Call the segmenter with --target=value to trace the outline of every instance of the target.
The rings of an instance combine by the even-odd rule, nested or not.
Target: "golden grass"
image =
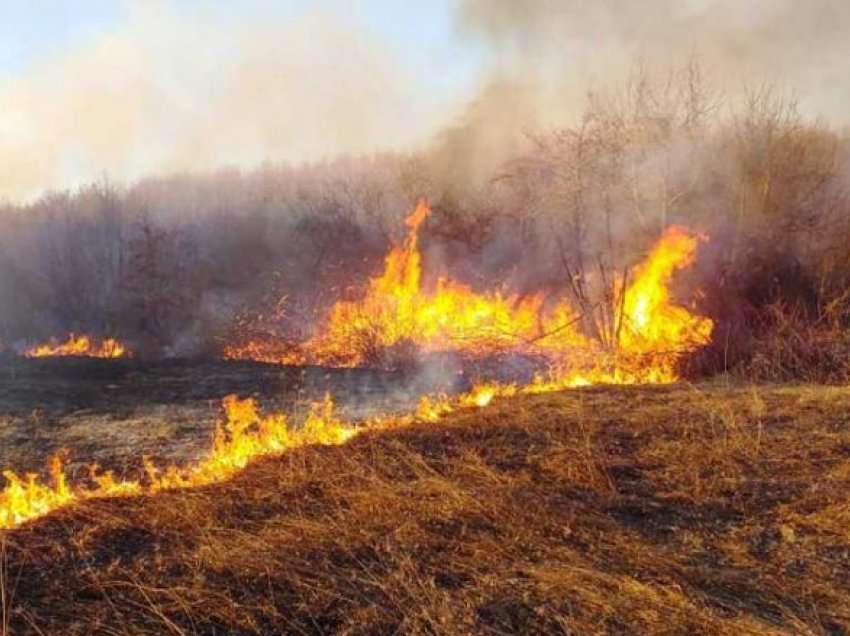
[[[90,501],[6,534],[2,572],[3,619],[12,634],[531,634],[844,634],[850,624],[850,389],[791,387],[732,389],[719,387],[599,388],[498,400],[486,408],[457,412],[438,423],[364,434],[341,447],[310,447],[258,462],[228,483],[142,498]]]

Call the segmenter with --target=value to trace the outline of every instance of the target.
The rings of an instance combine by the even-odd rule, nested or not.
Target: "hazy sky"
[[[389,0],[33,0],[0,2],[0,184],[0,198],[31,198],[46,189],[72,187],[105,174],[121,183],[155,172],[213,169],[223,165],[252,166],[264,160],[316,160],[342,153],[357,153],[417,146],[453,117],[478,90],[485,63],[484,44],[457,36],[455,0],[404,2]]]
[[[307,0],[31,0],[23,1],[7,0],[0,5],[0,74],[25,73],[30,66],[65,54],[106,33],[126,28],[140,7],[152,7],[202,21],[218,21],[256,19],[284,24],[319,8],[335,14],[344,22],[371,30],[393,46],[393,52],[409,59],[410,63],[423,73],[428,82],[437,82],[441,87],[462,90],[474,80],[483,62],[483,50],[455,36],[455,0],[430,0],[419,2],[384,0],[311,1]]]
[[[503,133],[560,124],[577,114],[588,90],[616,86],[638,59],[660,69],[679,67],[696,53],[706,66],[711,84],[725,94],[738,95],[745,86],[768,82],[800,94],[803,111],[846,126],[850,99],[850,0],[434,0],[0,0],[0,199],[29,199],[48,189],[73,187],[105,174],[120,183],[157,173],[212,170],[224,166],[252,166],[265,161],[313,161],[338,155],[421,147],[439,131],[460,121],[483,142],[473,155],[492,157]]]

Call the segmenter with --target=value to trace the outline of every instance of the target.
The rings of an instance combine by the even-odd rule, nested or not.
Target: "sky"
[[[470,149],[470,166],[500,160],[499,148],[512,152],[517,134],[574,121],[584,107],[587,93],[619,87],[637,64],[659,71],[679,68],[697,55],[714,90],[734,100],[746,95],[747,87],[769,84],[799,100],[803,114],[849,126],[850,0],[460,0],[0,0],[0,200],[30,200],[49,190],[73,188],[105,176],[121,184],[160,174],[255,166],[264,162],[314,162],[338,156],[420,148],[440,138],[440,131],[469,130],[462,147]]]
[[[450,0],[431,0],[416,2],[402,2],[391,0],[355,0],[335,3],[300,0],[136,0],[30,0],[26,2],[6,1],[0,9],[0,73],[7,74],[26,72],[28,66],[72,50],[98,35],[123,28],[132,17],[139,5],[157,6],[189,15],[216,15],[224,18],[251,15],[275,21],[289,20],[323,4],[330,10],[340,12],[391,41],[400,53],[408,56],[434,80],[462,86],[464,82],[472,82],[483,61],[481,50],[454,36],[454,2]]]
[[[214,169],[222,165],[252,166],[265,160],[312,161],[333,156],[417,146],[458,113],[478,89],[486,62],[485,45],[457,35],[456,0],[405,2],[386,0],[35,0],[22,2],[0,0],[0,141],[0,200],[30,199],[46,190],[74,187],[104,174],[121,183],[159,172]]]
[[[25,71],[27,66],[50,56],[59,54],[97,33],[116,25],[122,17],[122,4],[109,0],[32,0],[28,2],[4,2],[0,12],[0,73],[8,75]]]

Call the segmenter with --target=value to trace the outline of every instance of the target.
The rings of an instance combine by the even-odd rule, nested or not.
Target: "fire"
[[[334,415],[334,404],[329,396],[322,402],[312,406],[303,424],[293,428],[285,414],[261,415],[255,401],[231,395],[224,398],[225,422],[217,424],[210,452],[203,460],[183,467],[171,466],[161,469],[148,459],[143,457],[145,476],[137,480],[116,480],[111,471],[101,472],[96,465],[89,468],[90,483],[72,486],[67,482],[62,454],[56,455],[50,461],[48,482],[42,484],[37,474],[29,473],[22,477],[10,470],[3,472],[7,485],[0,495],[0,528],[10,528],[76,502],[94,498],[137,495],[170,489],[196,487],[228,479],[254,459],[310,444],[342,444],[360,430]]]
[[[709,341],[713,328],[712,320],[691,314],[686,308],[672,304],[669,288],[674,272],[688,266],[693,262],[699,238],[691,235],[683,227],[671,226],[655,246],[646,261],[635,269],[635,279],[625,292],[623,304],[623,320],[624,328],[620,343],[626,350],[648,352],[690,350]]]
[[[487,406],[496,397],[510,397],[517,394],[518,390],[516,386],[512,384],[505,385],[496,383],[485,383],[475,385],[469,393],[459,396],[458,401],[459,405],[465,407],[482,407]]]
[[[428,422],[435,422],[445,415],[454,411],[454,407],[452,401],[448,396],[442,394],[437,396],[421,395],[413,416],[417,419]]]
[[[422,223],[431,213],[427,204],[421,200],[406,221],[409,232],[402,245],[391,249],[386,257],[383,274],[370,280],[364,299],[354,302],[337,301],[316,335],[297,350],[279,358],[281,362],[292,364],[312,363],[325,365],[351,367],[369,364],[382,352],[408,344],[423,352],[452,350],[471,355],[480,355],[521,348],[532,342],[543,348],[567,348],[585,344],[585,338],[572,325],[576,317],[567,303],[560,303],[549,313],[544,312],[545,298],[543,293],[525,297],[499,292],[477,293],[467,286],[443,277],[429,291],[422,287],[421,254],[418,247],[418,232]],[[257,343],[227,349],[228,358],[239,350],[256,352]]]
[[[438,280],[432,289],[422,289],[418,229],[431,212],[422,201],[406,221],[410,230],[404,243],[387,254],[383,275],[371,280],[363,300],[335,303],[318,334],[294,352],[284,353],[277,360],[298,363],[311,362],[349,366],[365,364],[376,351],[410,343],[424,352],[449,349],[475,355],[508,349],[544,355],[550,362],[548,371],[524,386],[487,382],[476,384],[470,392],[453,398],[443,395],[422,397],[413,413],[406,415],[376,418],[358,427],[337,417],[331,397],[312,407],[302,427],[293,427],[285,414],[261,414],[254,399],[224,398],[225,421],[217,425],[208,456],[192,465],[160,468],[143,457],[144,474],[139,480],[116,480],[112,474],[91,466],[89,484],[69,485],[60,456],[51,460],[49,481],[43,484],[36,475],[4,472],[8,484],[0,494],[0,528],[10,528],[74,502],[98,497],[134,495],[203,485],[226,480],[256,458],[311,444],[341,444],[364,430],[400,426],[419,421],[434,422],[460,408],[484,408],[496,398],[603,383],[667,383],[679,380],[678,364],[683,356],[710,341],[714,323],[673,302],[670,287],[674,274],[692,263],[701,238],[680,227],[668,227],[643,262],[632,270],[626,280],[614,281],[615,302],[608,315],[613,317],[614,339],[590,338],[579,329],[579,315],[564,298],[548,305],[542,295],[521,298],[496,292],[480,293],[449,279]],[[27,355],[98,355],[118,358],[125,349],[112,339],[93,347],[90,338],[72,336],[66,344],[37,347]],[[263,352],[252,345],[246,349],[252,357]]]
[[[279,363],[294,364],[303,364],[304,360],[297,348],[287,343],[268,339],[264,340],[250,340],[243,342],[233,342],[225,344],[222,350],[222,358],[230,360],[249,360],[275,364]]]
[[[334,304],[314,336],[299,347],[287,346],[285,351],[271,343],[250,342],[226,347],[225,356],[297,364],[310,363],[331,366],[360,366],[381,363],[381,356],[392,355],[393,350],[422,352],[453,351],[471,357],[503,352],[527,353],[549,359],[549,370],[526,390],[548,390],[599,383],[672,382],[678,380],[677,365],[682,356],[709,342],[713,327],[712,321],[672,302],[670,286],[674,274],[692,263],[701,237],[675,225],[666,229],[644,262],[633,269],[626,280],[615,279],[611,296],[615,301],[606,313],[613,325],[605,339],[589,337],[582,330],[582,317],[565,297],[549,303],[542,293],[522,297],[497,291],[479,293],[458,282],[443,277],[429,288],[423,286],[418,232],[431,210],[422,200],[406,220],[409,231],[403,244],[389,250],[382,274],[370,280],[363,298],[355,302],[341,301]]]
[[[240,399],[234,395],[224,397],[223,404],[226,414],[226,422],[217,424],[210,453],[204,460],[187,468],[170,467],[164,471],[159,471],[151,462],[145,462],[150,491],[198,486],[225,480],[246,466],[251,460],[265,455],[278,454],[287,450],[310,444],[342,444],[357,433],[357,429],[334,416],[334,403],[328,395],[322,403],[312,405],[305,421],[299,429],[291,427],[286,414],[276,413],[267,416],[261,415],[254,399]]]
[[[26,351],[25,356],[30,357],[43,357],[66,356],[104,358],[121,358],[127,353],[125,347],[116,339],[108,338],[98,341],[87,335],[76,335],[71,333],[63,344],[53,340],[37,345]]]
[[[169,490],[196,487],[227,480],[257,458],[278,454],[307,445],[340,445],[364,431],[404,426],[417,422],[435,422],[458,409],[485,407],[494,397],[515,395],[519,390],[512,385],[485,384],[453,399],[445,395],[423,396],[413,413],[390,416],[378,415],[359,426],[337,417],[333,400],[328,395],[322,402],[312,404],[302,426],[294,427],[284,413],[262,414],[253,398],[242,399],[234,395],[226,396],[222,402],[226,420],[217,423],[208,456],[195,463],[183,467],[171,465],[162,470],[147,458],[141,458],[145,473],[141,479],[117,480],[111,471],[100,471],[97,465],[89,465],[89,483],[70,485],[65,473],[63,452],[54,456],[49,460],[49,481],[42,483],[36,473],[27,473],[23,478],[10,469],[2,472],[8,484],[0,494],[0,529],[12,528],[78,502],[97,498],[137,496]]]
[[[0,528],[13,527],[27,520],[41,516],[56,508],[69,504],[75,498],[68,486],[63,471],[61,457],[55,456],[50,463],[51,484],[47,485],[39,483],[37,474],[29,473],[23,479],[10,469],[2,472],[8,484],[3,492],[0,507]]]

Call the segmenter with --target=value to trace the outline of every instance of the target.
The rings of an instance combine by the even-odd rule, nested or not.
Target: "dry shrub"
[[[793,380],[822,383],[845,383],[850,380],[850,333],[840,322],[826,318],[812,320],[801,310],[786,306],[781,303],[774,303],[763,310],[759,321],[753,329],[748,354],[734,371],[753,381],[765,381],[780,382]]]

